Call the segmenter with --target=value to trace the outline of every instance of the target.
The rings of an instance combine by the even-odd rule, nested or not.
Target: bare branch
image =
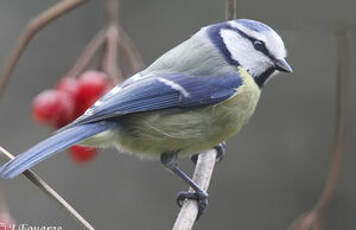
[[[337,63],[336,86],[336,116],[334,134],[334,141],[332,150],[331,163],[328,178],[322,193],[320,196],[318,201],[312,210],[295,221],[288,229],[291,230],[299,230],[320,229],[320,217],[325,207],[331,199],[336,186],[337,181],[340,169],[345,126],[345,122],[348,110],[348,100],[350,95],[350,91],[349,87],[350,83],[350,33],[347,31],[343,31],[339,33],[336,33],[337,47]]]
[[[110,24],[118,24],[119,17],[118,10],[119,5],[118,0],[107,0],[106,3],[106,7],[107,17]]]
[[[119,34],[118,27],[114,24],[110,24],[106,34],[107,38],[105,55],[104,57],[103,68],[104,70],[109,76],[112,79],[117,83],[121,82],[124,80],[121,72],[119,68],[118,67],[117,58],[118,60],[118,52]]]
[[[29,21],[23,33],[17,40],[14,48],[5,62],[4,67],[1,73],[0,78],[0,95],[2,94],[9,79],[11,74],[15,67],[17,62],[21,56],[26,47],[31,40],[35,34],[51,22],[66,13],[88,0],[63,0],[52,7],[41,13],[41,14]]]
[[[89,43],[80,56],[77,61],[73,66],[71,70],[67,73],[67,76],[71,77],[75,77],[76,76],[81,72],[82,72],[84,68],[88,65],[90,61],[98,50],[105,43],[106,37],[106,29],[98,32],[94,37]]]
[[[204,153],[199,154],[197,163],[193,177],[193,181],[195,181],[203,190],[207,191],[209,186],[215,164],[217,154],[215,148]],[[188,230],[192,229],[196,219],[198,212],[198,203],[194,200],[187,200],[182,207],[179,213],[175,223],[172,230]],[[190,191],[194,191],[191,188]]]
[[[93,226],[92,226],[63,198],[51,187],[44,181],[41,177],[31,170],[27,170],[22,174],[37,187],[52,199],[67,212],[76,220],[86,229],[91,230],[95,230]],[[0,146],[0,153],[6,158],[10,160],[15,158],[12,154],[7,151],[7,150]]]
[[[118,21],[119,19],[118,4],[119,6],[118,0],[106,0],[106,15],[108,19],[108,29],[106,35],[106,44],[104,54],[102,61],[102,68],[114,82],[116,84],[124,80],[122,74],[121,70],[118,66],[118,46],[120,38],[119,35]]]
[[[226,18],[227,20],[231,20],[237,18],[237,0],[226,0]]]
[[[142,70],[144,67],[144,63],[140,54],[131,40],[125,31],[121,28],[119,28],[119,35],[120,39],[119,46],[119,53],[120,57],[124,62],[125,60],[125,65],[122,66],[122,71],[124,76],[127,76],[138,71]]]

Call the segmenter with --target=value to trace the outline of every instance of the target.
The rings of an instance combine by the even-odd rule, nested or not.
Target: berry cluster
[[[34,120],[40,123],[49,125],[57,129],[62,127],[74,120],[82,114],[99,98],[112,87],[107,75],[103,72],[95,71],[86,71],[79,76],[78,79],[71,77],[64,77],[58,82],[55,88],[46,90],[37,95],[33,101],[32,108],[32,115]],[[80,163],[89,161],[96,155],[97,151],[95,148],[80,146],[72,146],[69,150],[69,154],[74,161]]]

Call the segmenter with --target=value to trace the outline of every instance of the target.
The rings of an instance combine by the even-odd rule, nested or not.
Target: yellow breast
[[[247,122],[253,113],[257,104],[260,94],[260,90],[250,75],[240,67],[238,69],[242,82],[235,94],[223,102],[213,105],[177,113],[166,113],[148,112],[132,115],[125,123],[120,125],[120,130],[116,135],[116,145],[122,149],[129,152],[140,153],[140,156],[149,157],[159,157],[161,153],[171,151],[179,151],[181,156],[203,151],[214,146],[238,133]]]
[[[261,91],[250,74],[245,70],[241,67],[237,67],[243,84],[239,87],[234,95],[225,101],[216,105],[215,111],[219,111],[217,115],[220,124],[218,124],[224,128],[224,138],[229,138],[239,132],[241,128],[245,125],[253,114],[260,97]]]
[[[261,92],[260,88],[258,86],[255,82],[251,75],[245,70],[241,67],[239,65],[238,70],[238,71],[242,80],[242,85],[238,88],[236,92],[233,96],[221,103],[222,105],[226,106],[233,107],[237,106],[239,109],[240,107],[239,112],[244,111],[248,114],[253,113],[254,111],[260,96]]]

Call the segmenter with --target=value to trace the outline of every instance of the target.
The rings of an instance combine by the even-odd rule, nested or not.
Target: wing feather
[[[221,102],[227,99],[233,95],[242,83],[239,72],[234,73],[221,76],[190,76],[182,74],[160,74],[153,76],[140,78],[139,80],[133,81],[129,79],[129,83],[125,82],[115,88],[101,99],[93,106],[87,110],[87,112],[76,120],[73,124],[92,122],[121,116],[133,113],[143,112],[171,108],[196,108]]]

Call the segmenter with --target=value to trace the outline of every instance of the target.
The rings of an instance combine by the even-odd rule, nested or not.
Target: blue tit
[[[175,161],[177,157],[187,157],[194,153],[198,153],[216,146],[220,146],[219,150],[223,149],[221,143],[238,133],[248,121],[254,112],[264,85],[279,71],[292,72],[292,68],[286,61],[286,49],[280,36],[270,27],[260,22],[247,19],[238,19],[203,27],[190,38],[164,54],[148,67],[115,87],[100,99],[75,121],[56,132],[49,137],[0,167],[0,177],[5,178],[12,178],[58,152],[75,144],[103,147],[115,146],[121,152],[132,153],[142,158],[160,159],[163,164],[190,185],[196,191],[192,193],[184,192],[179,195],[178,200],[189,198],[198,200],[201,214],[207,203],[207,193],[200,188],[178,167]]]

